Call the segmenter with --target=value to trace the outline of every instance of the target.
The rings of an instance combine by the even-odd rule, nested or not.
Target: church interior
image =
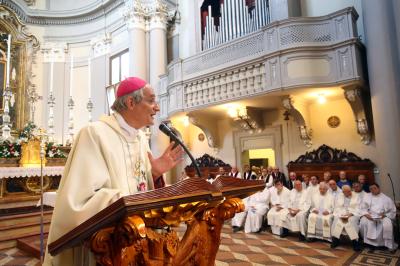
[[[159,109],[153,125],[143,128],[153,156],[161,156],[172,140],[157,128],[162,123],[168,126],[187,148],[195,159],[183,154],[183,161],[162,176],[168,188],[178,184],[199,178],[195,165],[200,166],[201,178],[216,185],[219,176],[237,177],[233,169],[237,168],[241,178],[263,180],[240,196],[247,211],[250,200],[261,196],[265,186],[280,187],[275,172],[281,173],[283,186],[295,190],[295,179],[301,181],[305,190],[310,190],[305,180],[315,176],[321,182],[318,189],[332,189],[330,179],[323,179],[326,172],[343,188],[338,182],[346,179],[354,185],[363,175],[367,186],[376,184],[380,194],[384,194],[395,208],[389,224],[393,246],[375,248],[365,241],[362,249],[353,249],[350,231],[342,237],[340,246],[332,248],[333,240],[300,241],[296,232],[276,231],[271,214],[275,192],[268,192],[270,212],[262,214],[262,222],[255,231],[246,232],[246,226],[232,226],[239,213],[229,215],[221,225],[220,243],[216,247],[215,265],[400,265],[400,225],[400,52],[400,0],[348,0],[322,1],[313,0],[0,0],[0,265],[41,265],[59,185],[79,132],[105,115],[114,115],[111,107],[115,100],[119,84],[128,77],[140,77],[153,87]],[[177,200],[180,204],[202,209],[199,205]],[[175,229],[180,237],[184,235],[182,224]],[[177,221],[189,223],[183,212]],[[204,265],[186,262],[178,265]],[[274,175],[268,186],[268,174]]]

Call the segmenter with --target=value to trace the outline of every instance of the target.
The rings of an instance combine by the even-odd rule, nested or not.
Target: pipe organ
[[[202,42],[202,49],[205,50],[258,30],[270,22],[269,7],[269,0],[213,0],[205,0],[201,8]]]

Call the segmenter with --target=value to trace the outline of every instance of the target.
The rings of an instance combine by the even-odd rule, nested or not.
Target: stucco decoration
[[[304,118],[301,112],[293,106],[293,100],[289,97],[285,97],[282,101],[283,106],[289,113],[293,118],[299,128],[300,137],[306,147],[310,148],[312,146],[312,142],[311,138],[312,134],[312,130],[307,128],[307,126]]]
[[[207,141],[209,147],[214,148],[218,148],[218,129],[217,124],[215,119],[210,119],[209,117],[198,114],[190,114],[189,117],[189,121],[194,125],[200,128],[204,133],[206,137]]]
[[[351,86],[344,88],[344,95],[351,107],[354,115],[356,124],[357,132],[360,135],[362,143],[366,145],[370,144],[372,136],[372,120],[369,114],[369,107],[367,99],[366,92],[361,87]]]

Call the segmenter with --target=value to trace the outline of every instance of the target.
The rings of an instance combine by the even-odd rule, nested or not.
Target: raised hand
[[[179,163],[183,161],[183,160],[182,156],[184,151],[183,150],[180,146],[173,148],[175,142],[171,142],[162,155],[158,158],[154,159],[151,153],[149,152],[148,151],[148,155],[152,168],[152,173],[153,177],[158,177],[160,176],[174,167]]]

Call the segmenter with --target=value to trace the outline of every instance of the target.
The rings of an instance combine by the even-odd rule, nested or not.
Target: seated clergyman
[[[288,207],[288,212],[285,219],[283,223],[283,227],[293,232],[301,232],[299,237],[300,241],[304,241],[306,236],[307,222],[307,215],[310,208],[310,200],[307,194],[305,189],[303,189],[302,183],[299,179],[294,182],[294,188],[290,192]]]
[[[267,216],[268,223],[271,227],[272,233],[278,235],[284,236],[287,235],[287,228],[284,233],[282,229],[283,221],[285,221],[288,211],[288,206],[290,194],[290,190],[283,186],[283,183],[278,179],[274,181],[274,186],[270,190],[271,198],[270,203],[271,201],[271,208],[268,213]]]
[[[310,198],[314,195],[318,194],[319,192],[319,181],[317,176],[311,176],[310,181],[310,183],[308,187],[307,188],[307,193]]]
[[[380,188],[378,184],[372,183],[369,188],[371,193],[366,194],[361,205],[361,211],[362,217],[360,221],[360,230],[364,243],[374,246],[386,246],[390,251],[394,251],[397,249],[397,245],[394,241],[393,226],[393,222],[396,216],[396,208],[392,199],[380,192]]]
[[[311,239],[316,238],[331,241],[331,234],[330,230],[333,217],[333,201],[332,197],[328,192],[328,185],[324,182],[319,183],[319,193],[311,196],[311,210],[310,214],[308,218],[308,230],[307,237]]]
[[[333,199],[335,205],[336,202],[339,196],[340,195],[342,194],[342,190],[338,187],[336,181],[334,179],[330,179],[328,183],[329,187],[328,193],[330,193]]]
[[[245,233],[255,232],[259,232],[261,230],[263,222],[263,218],[266,212],[268,211],[269,207],[270,195],[269,190],[267,187],[262,191],[254,194],[242,200],[245,206],[245,210],[243,212],[235,214],[235,215],[232,219],[232,227],[234,232],[240,231],[244,224],[244,229]]]
[[[359,234],[358,236],[359,229],[360,211],[359,206],[360,204],[358,195],[356,193],[352,193],[350,186],[344,185],[342,188],[343,193],[338,196],[337,202],[334,209],[334,218],[331,231],[332,231],[332,240],[331,247],[334,248],[339,245],[340,237],[343,232],[346,232],[350,239],[352,240],[353,248],[356,252],[360,250],[359,239]]]

